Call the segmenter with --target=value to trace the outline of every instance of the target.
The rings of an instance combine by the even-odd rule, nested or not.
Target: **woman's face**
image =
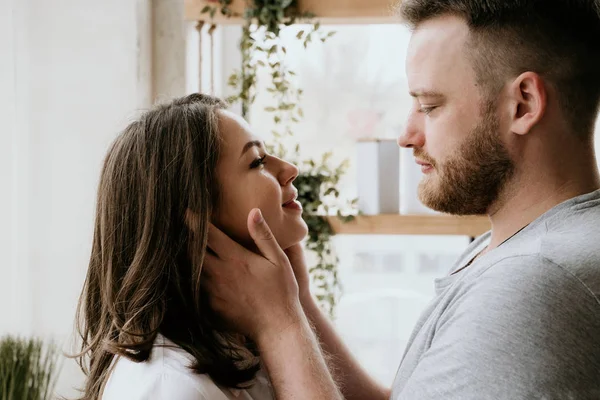
[[[221,152],[217,167],[217,179],[220,185],[220,201],[213,219],[215,225],[241,244],[250,248],[255,247],[247,229],[248,214],[254,208],[259,208],[280,246],[285,249],[299,242],[306,236],[308,229],[302,217],[301,205],[296,201],[297,191],[292,183],[298,175],[298,169],[293,165],[273,156],[267,154],[262,141],[252,133],[248,124],[244,119],[231,112],[222,110],[219,114],[219,129],[222,139]]]

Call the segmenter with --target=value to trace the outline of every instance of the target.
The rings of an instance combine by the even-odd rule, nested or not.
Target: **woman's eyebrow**
[[[262,148],[263,146],[262,142],[257,140],[255,141],[251,141],[245,144],[242,150],[240,157],[244,155],[245,152],[254,147]]]

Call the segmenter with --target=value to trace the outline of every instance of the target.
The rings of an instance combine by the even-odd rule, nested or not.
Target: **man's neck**
[[[485,252],[492,250],[523,228],[557,205],[572,198],[600,189],[600,179],[595,165],[586,171],[580,171],[579,175],[570,175],[578,178],[572,180],[543,177],[535,177],[527,179],[517,179],[508,185],[500,199],[493,207],[489,215],[492,226],[492,234],[490,243]]]

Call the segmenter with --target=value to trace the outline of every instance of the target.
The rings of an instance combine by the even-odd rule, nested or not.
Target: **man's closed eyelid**
[[[423,113],[428,114],[440,106],[429,106],[421,105],[418,110],[419,112]]]

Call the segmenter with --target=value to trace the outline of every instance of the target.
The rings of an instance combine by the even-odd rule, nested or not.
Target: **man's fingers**
[[[283,251],[280,247],[266,222],[262,216],[262,214],[259,209],[253,209],[249,214],[247,223],[250,234],[255,243],[262,254],[266,258],[272,263],[278,265],[282,259],[287,259]]]
[[[202,267],[202,276],[206,277],[210,277],[215,269],[218,268],[218,264],[223,261],[216,256],[208,252],[205,254],[204,261]]]
[[[209,226],[208,235],[208,246],[213,253],[219,257],[223,257],[231,254],[238,253],[242,247],[236,242],[230,238],[224,233],[211,223]]]
[[[305,258],[303,249],[302,244],[298,243],[287,249],[284,252],[291,264],[294,268],[298,265],[305,265]]]

